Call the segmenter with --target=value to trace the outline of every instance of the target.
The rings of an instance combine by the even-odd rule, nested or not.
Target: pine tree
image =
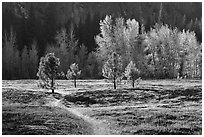
[[[59,58],[56,58],[54,54],[55,53],[47,53],[45,57],[41,57],[39,65],[39,67],[37,75],[39,77],[40,83],[39,83],[41,87],[51,89],[52,91],[52,93],[54,93],[55,83],[54,81],[56,77],[58,74],[58,69],[60,65],[60,63]]]
[[[130,62],[127,66],[125,70],[125,75],[127,78],[127,79],[132,81],[132,86],[134,89],[134,86],[135,80],[139,79],[140,73],[140,71],[136,68],[135,64],[131,61]]]
[[[116,89],[116,82],[119,80],[121,80],[123,75],[122,70],[122,62],[121,58],[117,53],[113,52],[111,56],[109,58],[105,63],[102,70],[103,76],[108,79],[112,81],[114,85],[114,89]]]
[[[76,89],[76,81],[79,77],[81,74],[81,70],[79,70],[78,65],[79,64],[74,63],[70,65],[70,69],[68,70],[66,75],[67,79],[73,79],[74,81],[74,85]]]

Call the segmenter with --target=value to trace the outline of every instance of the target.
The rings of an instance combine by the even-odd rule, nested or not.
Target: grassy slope
[[[2,130],[3,134],[17,135],[21,134],[25,135],[29,135],[33,134],[40,135],[51,134],[49,135],[72,134],[92,134],[91,125],[80,118],[74,115],[67,110],[56,107],[47,106],[46,104],[52,96],[48,93],[30,91],[26,91],[9,89],[3,89],[2,98],[3,102],[2,113],[2,123],[3,127]],[[59,94],[55,94],[54,97],[59,99],[60,95]]]

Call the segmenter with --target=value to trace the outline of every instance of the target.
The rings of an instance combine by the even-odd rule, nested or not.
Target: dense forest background
[[[141,49],[143,52],[148,43],[153,47],[151,40],[143,35],[151,36],[153,28],[159,34],[161,29],[167,30],[169,29],[173,31],[176,26],[178,32],[185,30],[185,34],[192,34],[191,31],[195,32],[196,42],[192,42],[194,47],[198,47],[199,52],[193,53],[199,55],[194,62],[195,65],[190,64],[191,67],[197,69],[189,75],[190,78],[201,77],[201,73],[202,63],[201,59],[202,53],[201,49],[202,37],[202,3],[191,2],[185,3],[139,3],[87,3],[15,3],[4,3],[2,5],[2,60],[2,73],[3,79],[13,79],[36,78],[36,75],[40,58],[49,52],[54,52],[56,56],[60,58],[61,66],[60,70],[66,73],[70,65],[75,62],[79,64],[79,67],[82,71],[81,78],[102,78],[101,70],[103,61],[99,56],[101,48],[101,44],[100,37],[105,39],[104,28],[104,22],[110,21],[112,22],[112,26],[117,27],[117,22],[122,23],[122,27],[126,28],[125,22],[130,18],[134,23],[133,18],[139,23],[138,28],[138,32],[136,40],[133,44],[145,48],[135,49],[134,53],[143,57],[134,56],[134,62],[139,65],[137,67],[144,71],[142,77],[147,78],[175,78],[176,74],[169,73],[169,75],[158,74],[161,65],[156,67],[157,71],[153,70],[149,70],[151,63],[145,56],[149,53],[139,54]],[[159,29],[156,27],[157,23],[165,25],[166,23],[168,26]],[[183,71],[186,69],[184,68],[176,70],[179,71]],[[141,60],[143,61],[142,64],[146,63],[146,65],[141,65]],[[177,35],[182,37],[184,33]],[[123,64],[127,65],[130,60]],[[111,16],[111,19],[107,17],[106,15]],[[163,58],[158,56],[158,60]],[[122,21],[116,20],[122,18]],[[180,60],[179,61],[185,58],[180,58]],[[167,66],[162,66],[163,68]]]

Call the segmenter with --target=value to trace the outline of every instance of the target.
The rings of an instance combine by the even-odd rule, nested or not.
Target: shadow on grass
[[[63,101],[66,102],[70,102],[75,104],[76,105],[81,105],[88,106],[96,104],[96,105],[103,106],[121,105],[125,103],[129,104],[134,103],[132,104],[133,106],[135,102],[147,103],[153,101],[159,102],[161,101],[164,103],[174,103],[176,106],[176,103],[180,104],[185,101],[194,101],[198,102],[198,101],[202,100],[202,90],[200,87],[185,89],[167,90],[163,90],[144,88],[125,89],[109,90],[98,90],[94,91],[78,92],[68,95],[65,95]]]
[[[13,106],[9,106],[3,107],[2,120],[2,134],[5,135],[61,135],[76,134],[80,135],[81,134],[92,134],[93,130],[89,127],[92,126],[86,122],[82,119],[62,109],[54,107],[42,106]]]
[[[24,104],[33,103],[37,104],[36,103],[40,105],[43,105],[47,103],[46,100],[47,97],[51,95],[55,98],[58,99],[60,99],[64,97],[61,94],[57,93],[46,92],[38,91],[21,90],[9,88],[5,88],[7,89],[3,89],[2,96],[2,100],[5,101],[9,101],[11,103],[19,103]]]

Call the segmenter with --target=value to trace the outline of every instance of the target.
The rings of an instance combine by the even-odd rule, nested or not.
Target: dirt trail
[[[54,98],[49,98],[51,99],[49,104],[48,105],[62,108],[67,110],[77,116],[83,119],[87,122],[91,124],[93,129],[93,134],[96,135],[110,135],[109,125],[105,124],[103,121],[94,119],[82,114],[79,109],[71,108],[66,107],[66,106],[61,103],[61,100],[58,100]]]

